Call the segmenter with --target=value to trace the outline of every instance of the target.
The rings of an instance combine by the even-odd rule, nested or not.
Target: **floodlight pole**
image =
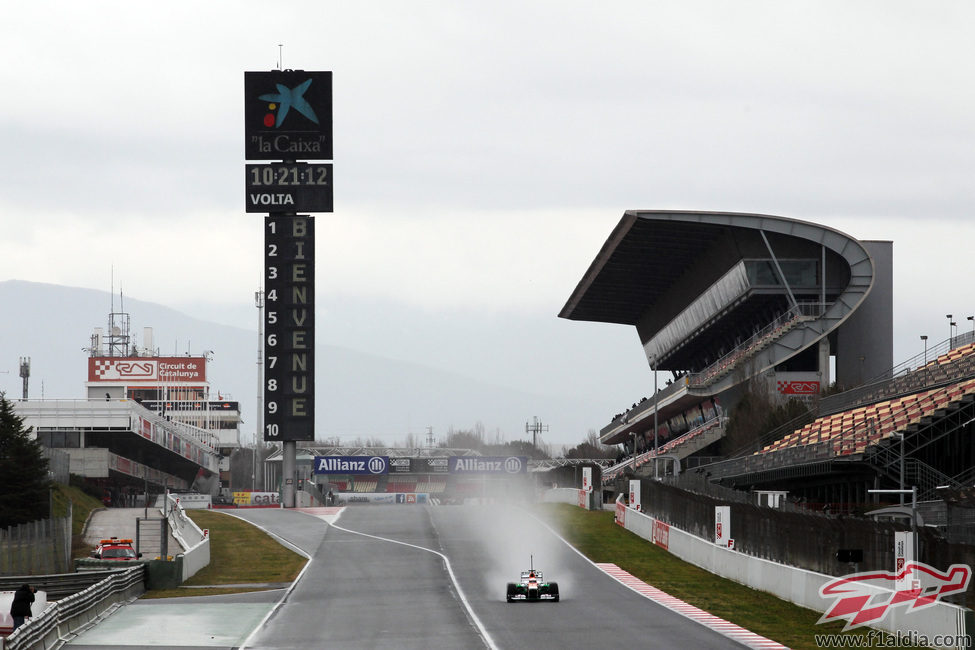
[[[533,416],[533,422],[531,423],[526,422],[526,433],[532,433],[533,437],[533,448],[537,450],[537,435],[541,432],[548,431],[549,429],[548,425],[544,425],[538,420],[537,416]]]
[[[900,468],[899,472],[900,476],[900,505],[904,505],[904,494],[906,493],[905,486],[905,435],[903,431],[897,434],[900,438]]]

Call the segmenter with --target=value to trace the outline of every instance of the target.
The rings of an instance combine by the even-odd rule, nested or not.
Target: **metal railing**
[[[144,563],[130,568],[115,571],[94,585],[54,603],[38,615],[32,618],[6,638],[0,646],[4,650],[28,650],[53,648],[71,639],[110,609],[131,600],[144,593],[147,568]]]
[[[803,302],[795,305],[727,354],[697,373],[692,373],[679,377],[670,385],[656,393],[656,399],[652,397],[645,399],[620,415],[600,430],[600,438],[628,424],[642,414],[653,409],[655,404],[684,388],[704,388],[716,382],[758,351],[766,347],[799,323],[820,317],[830,305],[816,302]]]
[[[782,336],[798,323],[820,317],[825,311],[827,305],[820,303],[809,303],[805,302],[796,304],[721,358],[700,371],[686,376],[687,385],[692,388],[701,388],[711,385],[732,371],[741,363]]]

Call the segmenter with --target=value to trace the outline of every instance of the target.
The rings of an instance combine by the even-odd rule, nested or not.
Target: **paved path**
[[[136,539],[137,527],[137,519],[144,518],[147,514],[150,519],[163,519],[158,508],[104,508],[93,512],[86,528],[84,539],[85,543],[94,546],[98,544],[99,540],[114,537]],[[154,558],[158,552],[158,535],[152,535],[151,540],[147,538],[142,545],[142,550],[148,550]],[[177,540],[170,534],[168,544],[168,555],[175,555],[179,553],[181,548]],[[143,559],[151,559],[147,554]]]

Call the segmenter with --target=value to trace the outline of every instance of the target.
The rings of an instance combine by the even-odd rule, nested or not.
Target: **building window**
[[[81,435],[79,431],[62,431],[54,430],[52,431],[38,431],[37,436],[39,442],[44,446],[50,448],[80,448],[80,437]]]

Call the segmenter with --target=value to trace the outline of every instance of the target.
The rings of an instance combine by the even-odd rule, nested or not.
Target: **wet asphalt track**
[[[272,604],[286,595],[282,590],[259,595],[176,599],[168,601],[138,601],[125,607],[67,647],[134,648],[398,648],[590,648],[596,645],[635,648],[737,648],[743,646],[644,598],[597,569],[522,509],[498,505],[470,506],[416,506],[393,505],[348,507],[332,527],[313,515],[287,510],[240,510],[233,513],[276,534],[312,556],[312,562],[278,608]],[[529,566],[530,555],[547,580],[560,583],[561,602],[505,603],[505,584]],[[159,641],[139,631],[139,626],[170,629]],[[424,548],[447,556],[460,590],[455,587],[443,557]],[[134,619],[133,607],[144,614]]]

